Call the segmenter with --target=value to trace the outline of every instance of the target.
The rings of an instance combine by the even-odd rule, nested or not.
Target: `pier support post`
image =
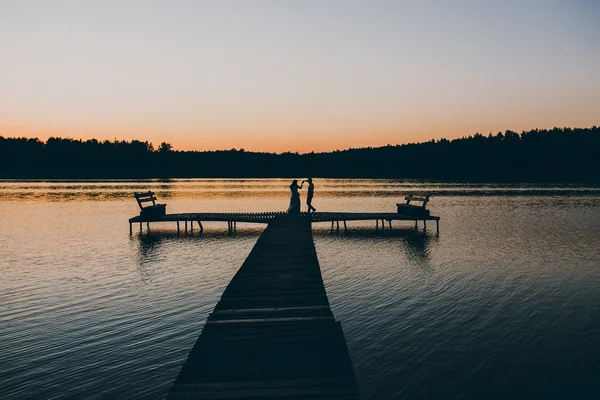
[[[140,221],[139,225],[140,223],[140,231],[141,233],[143,228],[142,227],[142,222]]]
[[[436,235],[439,236],[439,219],[436,219]]]
[[[197,222],[199,226],[200,232],[201,234],[203,231],[203,227],[200,221],[198,220]]]
[[[343,222],[344,224],[344,231],[346,234],[347,230],[347,227],[345,219]]]
[[[392,229],[392,221],[390,220],[388,220],[389,224],[389,228],[391,232]]]
[[[332,219],[331,226],[332,231],[334,227],[334,222]]]
[[[415,230],[418,230],[418,220],[415,220]]]
[[[130,237],[132,234],[132,222],[129,222],[130,228]]]
[[[190,220],[190,228],[192,235],[193,233],[193,220]]]
[[[424,226],[424,230],[428,229],[427,228],[426,224],[426,220],[423,220]]]
[[[180,223],[179,221],[175,221],[177,222],[177,233],[180,234]]]
[[[184,221],[185,227],[185,231],[187,234],[188,228],[188,221],[186,221],[188,220]]]
[[[337,225],[336,230],[337,233],[339,233],[339,221],[340,220],[336,221]]]
[[[147,230],[150,230],[149,223],[148,221],[147,224]]]
[[[376,230],[380,229],[379,228],[379,221],[380,220],[376,219]]]
[[[385,230],[385,226],[384,219],[381,219],[382,229],[383,232]]]

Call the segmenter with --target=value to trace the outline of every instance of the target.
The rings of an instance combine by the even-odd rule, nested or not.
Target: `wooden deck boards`
[[[200,221],[205,222],[212,221],[229,222],[268,223],[275,217],[289,214],[282,212],[266,212],[264,213],[189,213],[167,214],[163,216],[153,216],[149,217],[141,216],[136,216],[129,219],[129,223],[148,222]],[[313,222],[351,221],[360,220],[379,220],[394,221],[401,220],[408,221],[439,220],[438,216],[425,216],[405,215],[397,213],[364,213],[342,212],[316,212],[309,215]],[[309,214],[301,212],[300,216],[308,216]]]
[[[359,399],[353,371],[341,325],[334,318],[329,305],[312,237],[311,222],[307,216],[278,215],[272,218],[248,257],[225,290],[188,357],[169,393],[169,399]]]
[[[267,224],[275,218],[290,215],[284,212],[266,212],[262,213],[188,213],[168,214],[160,216],[152,215],[141,215],[129,218],[130,234],[133,234],[133,223],[139,223],[141,232],[143,223],[147,223],[149,229],[150,222],[177,222],[177,231],[180,232],[180,222],[185,223],[185,229],[187,232],[187,223],[190,222],[190,228],[193,232],[194,221],[202,233],[203,229],[202,222],[227,222],[228,226],[228,232],[231,233],[237,228],[237,222],[246,223],[254,223]],[[439,234],[439,223],[440,217],[427,215],[412,215],[396,213],[364,213],[342,212],[317,212],[313,213],[302,213],[297,216],[307,218],[314,223],[332,222],[332,229],[334,223],[338,223],[336,228],[339,232],[340,226],[340,222],[343,222],[343,227],[346,231],[348,221],[376,221],[376,227],[379,228],[379,221],[381,221],[382,229],[385,229],[384,221],[388,221],[390,230],[392,221],[415,221],[415,229],[417,226],[417,221],[423,221],[423,225],[426,230],[426,221],[435,221],[437,233]]]

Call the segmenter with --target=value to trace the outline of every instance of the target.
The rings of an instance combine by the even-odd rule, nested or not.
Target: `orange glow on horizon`
[[[237,149],[243,149],[247,151],[276,153],[289,152],[309,153],[313,152],[327,152],[352,148],[375,147],[428,141],[445,138],[450,140],[479,133],[486,135],[491,132],[494,134],[500,131],[512,130],[518,132],[537,128],[548,129],[555,126],[590,127],[599,123],[591,123],[587,125],[560,125],[542,126],[533,124],[524,126],[489,129],[478,129],[476,125],[465,124],[465,128],[442,129],[438,127],[426,128],[381,129],[370,131],[361,129],[351,130],[306,131],[298,130],[293,132],[289,130],[283,135],[268,131],[260,135],[246,131],[238,132],[221,132],[209,135],[194,135],[187,132],[167,135],[150,130],[144,133],[142,129],[133,131],[121,130],[108,133],[100,128],[91,129],[38,127],[30,126],[12,126],[0,125],[0,136],[35,138],[44,141],[51,137],[71,138],[84,140],[95,139],[100,141],[109,140],[137,140],[151,142],[156,149],[162,141],[172,144],[174,150],[187,151],[207,151]]]
[[[156,147],[167,141],[177,150],[220,150],[233,148],[261,152],[319,152],[410,143],[510,130],[550,129],[554,127],[589,127],[600,124],[600,70],[594,17],[599,9],[590,2],[554,2],[545,7],[517,2],[487,2],[481,5],[429,4],[425,2],[356,2],[351,6],[340,0],[339,5],[277,2],[260,2],[247,7],[231,7],[215,2],[166,2],[146,7],[110,2],[93,2],[65,8],[41,1],[35,8],[20,1],[3,10],[0,37],[10,38],[3,42],[0,81],[0,135],[46,139],[52,136],[79,139],[150,141]]]

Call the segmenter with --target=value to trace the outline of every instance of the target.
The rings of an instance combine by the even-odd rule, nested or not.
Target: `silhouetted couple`
[[[290,187],[291,193],[290,204],[287,212],[291,214],[296,214],[300,213],[301,206],[300,203],[300,196],[298,190],[302,188],[304,183],[307,182],[309,183],[306,203],[307,203],[309,213],[317,211],[312,205],[312,200],[314,193],[314,185],[311,178],[306,179],[308,180],[303,180],[300,186],[298,186],[298,181],[294,179]]]

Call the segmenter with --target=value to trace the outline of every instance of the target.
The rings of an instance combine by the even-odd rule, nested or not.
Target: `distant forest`
[[[274,154],[236,149],[221,151],[175,151],[169,143],[163,143],[155,149],[152,143],[139,141],[98,141],[94,139],[85,141],[66,138],[50,138],[45,142],[36,139],[0,137],[0,178],[147,178],[226,177],[230,178],[267,177],[383,178],[505,182],[600,182],[600,127],[572,128],[537,129],[520,133],[509,131],[486,135],[479,134],[452,140],[444,139],[418,143],[305,154],[291,153]]]

